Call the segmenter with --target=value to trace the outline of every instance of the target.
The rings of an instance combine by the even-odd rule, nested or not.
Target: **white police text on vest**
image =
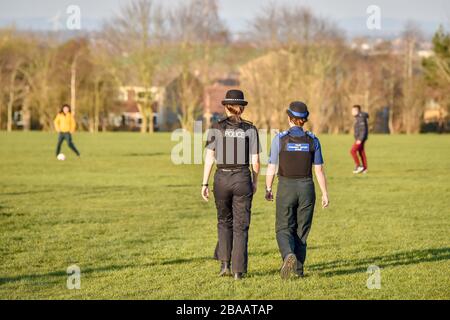
[[[242,130],[232,130],[229,129],[225,130],[225,137],[234,138],[245,138],[245,132]]]

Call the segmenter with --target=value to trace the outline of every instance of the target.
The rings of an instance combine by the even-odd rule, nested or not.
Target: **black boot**
[[[304,270],[303,266],[299,266],[300,263],[298,261],[297,264],[298,264],[296,273],[298,277],[303,278],[304,276]]]
[[[291,253],[284,258],[284,259],[282,267],[280,271],[281,278],[283,279],[287,279],[293,274],[294,274],[297,267],[297,260],[295,255]]]
[[[230,263],[231,262],[221,262],[221,267],[219,275],[219,277],[226,276],[231,276]]]

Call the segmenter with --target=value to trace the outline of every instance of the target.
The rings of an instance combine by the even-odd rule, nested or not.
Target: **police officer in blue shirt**
[[[309,114],[306,104],[302,102],[296,101],[291,103],[287,111],[290,129],[280,133],[273,139],[266,179],[266,200],[273,201],[272,186],[278,164],[278,174],[279,180],[276,198],[276,238],[283,261],[280,274],[283,279],[288,279],[293,273],[303,278],[304,272],[304,264],[306,256],[306,241],[311,227],[316,197],[312,173],[312,169],[314,165],[314,171],[322,193],[322,206],[326,208],[329,204],[326,179],[323,168],[323,159],[319,139],[314,134],[303,129],[303,125],[307,122]]]

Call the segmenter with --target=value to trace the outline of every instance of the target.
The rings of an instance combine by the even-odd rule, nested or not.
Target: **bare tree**
[[[12,131],[13,118],[13,107],[16,101],[17,97],[17,90],[18,90],[17,86],[19,69],[22,63],[21,59],[17,59],[11,66],[11,70],[10,77],[8,85],[9,97],[7,105],[7,130],[8,132]]]
[[[280,37],[281,29],[280,31],[279,11],[274,3],[270,3],[270,4],[263,8],[261,12],[253,18],[250,22],[250,37],[256,42],[270,47],[274,47],[280,45]]]
[[[166,36],[166,17],[163,8],[151,0],[133,0],[123,7],[117,15],[103,25],[103,36],[108,41],[110,48],[120,55],[126,55],[132,52],[147,49],[152,44],[156,45],[161,43]]]
[[[0,81],[2,84],[0,90],[0,115],[1,113],[1,105],[6,105],[6,127],[7,131],[12,131],[13,125],[13,114],[15,105],[24,99],[25,87],[24,77],[21,69],[25,62],[25,53],[27,49],[27,45],[25,40],[19,37],[12,32],[8,32],[9,36],[0,44]]]
[[[20,71],[24,73],[26,81],[29,86],[31,95],[30,99],[30,103],[39,116],[39,120],[40,124],[44,130],[49,130],[52,126],[52,120],[58,104],[58,96],[61,91],[56,87],[62,84],[54,82],[56,60],[55,58],[57,50],[56,48],[48,47],[44,47],[37,50],[30,52],[27,59],[27,65]]]
[[[309,125],[318,132],[324,131],[326,127],[326,121],[331,109],[327,108],[333,95],[335,76],[334,69],[339,60],[333,48],[296,47],[292,52],[285,50],[273,51],[241,67],[241,79],[244,90],[249,92],[254,104],[258,105],[258,109],[254,112],[250,111],[251,118],[259,125],[269,129],[273,128],[280,129],[286,125],[286,115],[285,111],[290,101],[297,100],[303,100],[309,105],[312,115]]]
[[[176,111],[181,127],[188,130],[193,130],[193,121],[201,115],[201,104],[203,93],[203,87],[202,83],[206,83],[210,82],[209,73],[211,62],[211,48],[213,44],[222,44],[228,42],[229,33],[224,23],[218,15],[218,0],[191,0],[181,3],[170,12],[170,27],[171,41],[177,45],[176,63],[173,67],[179,74],[175,79],[177,94],[172,93],[169,95],[176,96],[169,99],[171,105]]]
[[[424,87],[421,80],[418,79],[417,72],[414,72],[414,66],[420,67],[420,66],[415,59],[415,53],[419,43],[423,36],[419,26],[413,22],[407,22],[402,35],[404,46],[404,56],[403,92],[402,115],[402,122],[404,130],[407,134],[420,132],[420,119],[423,114],[425,103],[423,96]]]
[[[218,13],[218,0],[190,0],[185,2],[181,2],[178,6],[173,9],[170,15],[170,34],[172,40],[181,43],[196,43],[223,42],[228,41],[229,33],[224,23]]]
[[[337,25],[328,19],[322,18],[317,16],[307,7],[296,5],[286,5],[282,6],[271,3],[263,8],[250,23],[250,35],[252,40],[261,45],[272,47],[295,43],[307,44],[312,43],[322,43],[340,41],[342,32]]]
[[[93,132],[97,132],[100,125],[100,114],[101,110],[105,111],[109,92],[114,91],[113,89],[116,84],[121,82],[116,80],[113,70],[115,70],[109,66],[111,65],[110,58],[102,41],[93,41],[92,48],[95,54],[90,54],[89,58],[93,69],[92,72],[91,85],[92,91],[90,89],[93,106],[92,115],[93,121],[90,130]]]
[[[153,121],[154,116],[152,107],[153,101],[150,93],[154,78],[155,71],[159,54],[161,54],[161,50],[157,51],[158,47],[152,46],[161,42],[164,37],[164,32],[165,28],[162,8],[155,5],[153,1],[149,0],[137,0],[130,3],[122,9],[120,14],[115,17],[108,23],[104,26],[104,33],[108,40],[111,48],[124,58],[126,64],[120,66],[127,75],[126,79],[132,79],[145,88],[146,94],[142,103],[138,103],[138,107],[142,117],[141,132],[154,132]]]
[[[448,93],[450,86],[450,32],[446,31],[441,25],[433,37],[433,50],[434,54],[433,56],[423,60],[423,65],[425,73],[425,78],[429,91],[433,91],[433,98],[437,100],[442,106],[442,108],[439,112],[439,116],[438,120],[439,126],[439,131],[443,131],[446,130],[448,119],[448,111],[450,111],[450,97]]]

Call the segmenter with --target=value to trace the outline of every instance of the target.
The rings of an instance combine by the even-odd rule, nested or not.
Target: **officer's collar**
[[[289,131],[299,131],[303,132],[304,131],[302,127],[298,126],[292,126],[294,127],[290,127]]]
[[[242,120],[239,120],[233,117],[228,117],[224,119],[224,121],[232,125],[238,125],[242,123]]]

